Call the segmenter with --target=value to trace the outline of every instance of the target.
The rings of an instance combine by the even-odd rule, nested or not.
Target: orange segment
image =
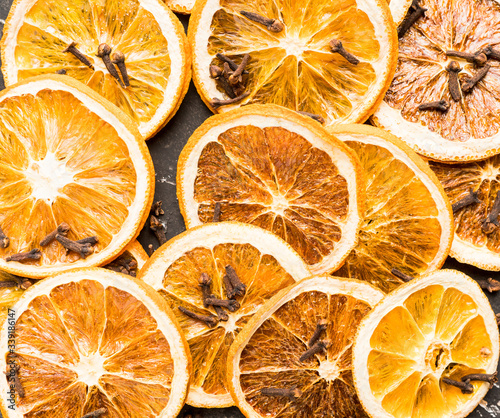
[[[253,226],[230,222],[222,222],[193,228],[175,238],[156,252],[140,273],[139,277],[159,292],[173,310],[187,339],[193,358],[194,372],[187,402],[191,405],[201,407],[223,407],[232,405],[226,380],[227,374],[226,363],[229,349],[235,338],[249,319],[262,305],[279,291],[309,274],[307,267],[297,254],[284,242],[270,233]],[[224,280],[227,266],[231,266],[240,280],[246,287],[244,294],[232,297],[232,303],[238,302],[236,308],[222,308],[221,313],[227,317],[220,316],[212,305],[206,304],[199,280],[204,273],[211,279],[208,292],[216,298],[227,302],[230,289]],[[180,306],[193,314],[211,317],[214,323],[210,324],[203,320],[194,318],[181,311]]]
[[[0,177],[0,226],[10,239],[10,245],[0,251],[2,269],[21,276],[42,277],[71,268],[103,264],[117,256],[134,237],[145,221],[146,209],[152,200],[153,168],[149,154],[136,129],[128,119],[86,87],[68,78],[43,76],[6,90],[0,98],[1,124],[0,149],[6,152],[0,159],[3,174]],[[74,252],[67,253],[57,240],[42,248],[39,243],[63,221],[71,227],[68,238],[76,240],[95,235],[99,240],[93,249],[93,253],[84,259]],[[5,261],[5,257],[39,248],[42,259],[29,261],[25,264]]]
[[[336,269],[354,244],[363,196],[360,187],[357,163],[347,149],[328,135],[313,121],[283,108],[269,105],[261,106],[255,105],[210,118],[192,136],[180,156],[178,166],[178,193],[181,210],[188,227],[212,222],[216,203],[221,205],[221,220],[250,223],[271,231],[286,241],[301,255],[314,271],[331,271]]]
[[[8,321],[14,321],[16,330],[16,346],[11,353],[6,349],[1,361],[8,371],[7,361],[10,357],[19,369],[19,377],[25,393],[24,397],[15,394],[15,406],[24,416],[40,416],[49,414],[56,418],[82,415],[104,407],[110,416],[117,417],[126,415],[155,417],[164,416],[176,416],[184,404],[190,372],[190,359],[185,341],[171,311],[156,293],[139,281],[107,270],[94,268],[77,270],[41,281],[31,286],[9,311]],[[4,416],[12,416],[6,402],[2,400],[0,406]],[[10,334],[5,326],[0,338],[6,345]],[[0,390],[7,391],[10,383],[1,381]],[[14,311],[19,317],[12,317]]]
[[[236,0],[221,1],[205,0],[193,10],[192,23],[187,34],[193,46],[195,83],[202,98],[216,112],[222,112],[247,104],[278,104],[294,110],[311,112],[321,115],[328,125],[340,122],[357,122],[365,119],[373,106],[379,102],[389,83],[395,64],[396,40],[393,24],[389,16],[387,5],[384,1],[377,1],[368,7],[365,3],[354,0],[331,3],[323,0],[291,2],[287,0],[266,4],[257,1],[243,2]],[[226,93],[209,75],[209,64],[223,67],[223,62],[215,56],[219,53],[227,55],[239,64],[244,54],[250,54],[248,74],[243,77],[243,86],[249,96],[235,104],[215,108],[211,102],[212,98],[224,98]],[[246,17],[244,12],[257,13],[265,18],[277,20],[283,25],[283,30],[274,32]],[[331,50],[329,43],[332,39],[341,40],[345,49],[362,61],[357,66]]]
[[[289,417],[297,416],[297,410],[304,416],[367,417],[355,393],[352,377],[351,348],[359,322],[382,297],[382,293],[368,285],[357,281],[341,280],[325,276],[314,276],[281,291],[267,302],[253,317],[237,337],[230,351],[228,363],[232,396],[240,409],[247,416],[264,417],[268,416]],[[308,348],[308,343],[320,320],[326,320],[327,325],[317,340],[331,342],[327,348],[305,359],[300,359]],[[268,388],[285,389],[299,389],[295,397],[267,393]]]
[[[490,388],[488,383],[473,381],[473,393],[462,393],[461,389],[445,382],[447,378],[461,383],[462,377],[474,373],[492,374],[496,371],[499,358],[499,333],[495,317],[487,298],[474,280],[457,271],[449,270],[441,270],[409,281],[392,292],[367,315],[361,322],[353,350],[353,375],[358,395],[368,414],[382,418],[424,417],[435,418],[455,416],[464,417],[474,409]]]
[[[19,0],[12,6],[5,32],[9,32],[2,43],[4,57],[2,69],[7,85],[38,75],[52,74],[61,69],[66,70],[66,74],[85,84],[116,105],[136,122],[145,140],[151,137],[173,116],[186,92],[190,76],[190,58],[186,49],[184,32],[179,21],[161,2],[149,3],[139,0],[134,0],[124,4],[114,0],[101,3],[80,1],[74,2],[69,1],[39,0],[32,2]],[[124,86],[108,72],[102,59],[95,55],[101,42],[110,45],[112,52],[122,52],[125,56],[125,63],[130,81],[130,86]],[[88,67],[71,53],[64,51],[71,42],[76,42],[76,47],[92,64],[93,68]]]

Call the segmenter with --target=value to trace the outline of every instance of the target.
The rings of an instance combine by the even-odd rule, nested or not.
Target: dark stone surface
[[[167,222],[167,238],[169,239],[184,231],[185,227],[178,205],[176,194],[176,169],[178,156],[194,130],[202,124],[211,114],[197,93],[192,82],[189,90],[178,112],[163,130],[158,133],[155,137],[147,142],[154,162],[156,174],[156,183],[155,200],[162,200],[165,215],[162,219]],[[485,398],[487,404],[478,406],[469,417],[474,418],[500,417],[500,387],[498,382],[489,392]],[[239,418],[244,416],[235,408],[204,410],[185,407],[180,417],[187,413],[194,415],[199,414],[205,418]],[[500,274],[496,272],[487,272],[459,263],[453,259],[449,258],[444,267],[460,270],[476,279],[492,277],[500,281]],[[145,248],[152,243],[157,249],[158,244],[153,234],[146,225],[138,239]],[[3,25],[13,0],[0,0],[0,29],[4,30]],[[500,295],[488,295],[495,312],[500,312]],[[186,28],[188,23],[188,17],[180,15],[179,17]],[[0,74],[0,89],[5,88]]]

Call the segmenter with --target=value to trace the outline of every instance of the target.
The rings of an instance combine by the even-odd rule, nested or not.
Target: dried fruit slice
[[[187,91],[191,76],[191,59],[182,25],[172,12],[159,0],[102,1],[92,0],[15,0],[5,25],[1,42],[2,70],[7,86],[32,76],[55,73],[63,69],[67,75],[84,83],[119,107],[137,123],[142,136],[147,140],[166,124],[175,113]],[[130,86],[126,86],[125,77],[111,61],[121,58],[114,53],[123,53]],[[106,66],[105,59],[97,56],[101,43],[111,48],[110,63]],[[64,51],[73,42],[92,68],[85,64],[72,53]],[[116,73],[117,79],[110,74],[109,65]]]
[[[193,374],[187,401],[190,405],[201,407],[227,407],[233,404],[226,383],[226,363],[228,350],[235,337],[261,305],[280,290],[310,274],[303,260],[282,240],[270,233],[254,226],[231,222],[223,222],[193,228],[173,239],[156,251],[138,276],[158,291],[172,308],[187,338],[193,359]],[[207,292],[235,307],[234,311],[223,309],[218,313],[212,305],[205,306],[200,279],[204,272],[210,277],[211,283]],[[246,286],[246,291],[229,301],[228,296],[233,287],[225,282],[226,266],[232,266],[242,284]],[[206,316],[212,319],[199,320],[189,317],[189,313]],[[219,314],[226,317],[226,321],[217,319]],[[179,308],[188,310],[184,314]]]
[[[452,164],[444,164],[430,161],[430,166],[440,180],[449,199],[455,208],[454,219],[454,237],[450,255],[463,263],[467,263],[486,270],[500,270],[500,228],[498,228],[498,213],[500,201],[497,202],[495,210],[494,204],[500,189],[500,182],[498,176],[500,169],[500,156],[494,156],[482,161],[472,163]],[[470,204],[462,205],[457,202],[464,202],[470,198]],[[486,220],[492,215],[491,222]]]
[[[383,102],[373,117],[373,121],[379,126],[398,136],[417,152],[435,160],[450,161],[476,160],[500,153],[500,103],[499,99],[500,63],[490,53],[487,65],[491,66],[485,77],[481,80],[466,94],[463,90],[465,82],[486,68],[462,58],[445,54],[449,49],[461,53],[475,54],[490,45],[496,48],[500,41],[500,4],[494,0],[477,1],[467,0],[456,2],[441,0],[420,0],[419,5],[427,10],[399,41],[399,59],[396,74]],[[451,97],[448,81],[451,75],[446,69],[452,60],[458,62],[461,70],[458,74],[459,81],[458,102]],[[444,110],[419,110],[419,105],[440,101],[446,102]],[[391,8],[403,6],[408,0],[391,0]]]
[[[1,347],[0,368],[12,376],[15,366],[25,395],[20,398],[18,389],[12,399],[9,395],[9,381],[0,378],[1,412],[5,418],[24,416],[79,417],[105,407],[108,417],[176,417],[183,405],[186,396],[191,368],[191,362],[186,341],[172,312],[155,291],[136,279],[103,269],[82,269],[48,278],[32,286],[9,312],[9,319],[4,323],[0,336]],[[9,340],[13,326],[15,330],[15,347],[9,352]],[[15,400],[15,409],[8,407],[13,404],[8,399]]]
[[[196,2],[190,22],[188,36],[193,49],[193,79],[202,99],[215,112],[227,111],[241,105],[270,103],[319,115],[324,118],[327,124],[360,122],[365,120],[380,103],[394,73],[397,51],[397,36],[386,0],[347,0],[341,1],[315,0],[263,2],[259,0],[204,0]],[[220,52],[239,64],[245,54],[249,54],[248,74],[243,74],[242,87],[236,85],[236,91],[241,90],[250,95],[235,104],[217,107],[210,102],[215,98],[231,97],[211,76],[210,68],[212,64],[222,67],[223,61],[216,57]],[[334,40],[339,41],[344,50],[355,57],[349,60],[339,53],[334,53],[329,43]],[[249,12],[259,15],[272,22],[263,24],[256,22]]]
[[[495,373],[498,364],[499,354],[499,333],[494,314],[487,299],[475,281],[460,272],[451,270],[441,270],[412,281],[400,287],[390,294],[366,316],[360,324],[353,352],[353,363],[354,379],[359,398],[370,416],[380,418],[420,417],[425,418],[464,417],[472,411],[489,390],[489,383],[471,380],[473,394],[462,393],[461,389],[446,383],[446,379],[460,381],[466,375],[478,373]]]
[[[87,87],[68,77],[50,75],[34,78],[4,90],[0,95],[0,226],[10,240],[10,246],[0,249],[0,269],[25,277],[43,277],[73,268],[101,265],[116,257],[138,234],[148,215],[154,192],[154,170],[149,152],[134,123],[117,108]],[[71,227],[66,237],[74,241],[95,235],[99,242],[92,247],[94,251],[84,259],[74,251],[68,252],[56,239],[42,248],[41,241],[61,223],[66,223]],[[8,256],[39,249],[40,259],[23,262],[5,260]]]
[[[358,161],[350,149],[327,133],[317,122],[284,108],[270,105],[252,105],[210,118],[195,131],[180,155],[177,174],[177,191],[180,208],[188,228],[212,221],[216,204],[220,205],[221,212],[220,219],[250,223],[271,231],[285,240],[304,258],[314,273],[336,270],[355,244],[364,202],[364,181]]]
[[[394,268],[413,277],[439,269],[443,265],[451,247],[453,236],[453,217],[449,202],[438,180],[425,162],[408,147],[394,136],[380,129],[365,125],[346,125],[329,128],[330,132],[355,151],[364,170],[367,181],[366,204],[367,210],[359,234],[358,243],[335,275],[367,281],[386,292],[390,291],[403,282],[390,272]]]
[[[327,417],[350,418],[367,417],[355,393],[352,375],[352,347],[359,322],[383,296],[381,292],[368,284],[353,280],[338,279],[326,276],[316,276],[300,282],[280,292],[265,304],[246,325],[234,342],[228,356],[228,377],[231,393],[238,407],[248,417]],[[312,347],[320,347],[317,353],[309,356],[305,354]],[[310,343],[318,328],[322,330],[315,342]],[[276,393],[276,389],[292,389],[292,393]]]

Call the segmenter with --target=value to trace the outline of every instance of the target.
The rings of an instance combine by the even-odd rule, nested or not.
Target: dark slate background
[[[177,162],[180,152],[195,129],[201,125],[211,114],[210,110],[205,106],[191,81],[189,90],[177,113],[163,130],[147,142],[154,163],[156,175],[156,183],[155,200],[162,200],[165,214],[162,218],[167,225],[167,239],[172,238],[185,230],[184,222],[179,210],[176,194],[176,172]],[[479,418],[500,417],[500,386],[497,382],[489,392],[483,401],[470,416],[470,418]],[[224,409],[216,409],[208,410],[196,409],[186,406],[179,417],[188,416],[208,418],[239,418],[244,417],[236,407]],[[500,272],[488,272],[460,263],[449,257],[444,267],[460,270],[476,279],[492,277],[500,281]],[[158,243],[146,224],[138,239],[146,249],[150,243],[157,249]],[[3,33],[3,27],[13,0],[0,0],[0,29]],[[495,312],[500,312],[500,294],[488,296]],[[186,30],[189,20],[188,16],[178,15]],[[0,90],[5,87],[0,73]]]

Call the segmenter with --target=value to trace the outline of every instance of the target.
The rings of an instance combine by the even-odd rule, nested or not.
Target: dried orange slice
[[[248,417],[325,417],[352,418],[367,417],[355,393],[352,375],[352,348],[356,331],[360,321],[384,296],[381,292],[368,284],[353,280],[346,280],[324,276],[316,276],[300,282],[278,293],[260,309],[242,330],[231,347],[228,358],[228,377],[231,393],[238,407]]]
[[[360,166],[351,150],[331,136],[315,121],[284,108],[270,105],[252,105],[210,118],[195,131],[180,155],[177,174],[177,191],[181,212],[188,228],[205,223],[212,222],[216,204],[220,204],[221,220],[232,220],[250,223],[271,231],[285,240],[305,259],[314,273],[336,270],[355,244],[364,201],[364,185]]]
[[[461,262],[473,265],[482,269],[500,271],[500,230],[494,222],[498,223],[498,216],[492,216],[490,223],[489,219],[490,215],[494,215],[499,208],[500,201],[497,201],[496,208],[494,208],[500,188],[498,174],[500,170],[500,156],[494,156],[482,161],[457,164],[446,164],[434,162],[429,163],[431,168],[436,174],[454,208],[454,238],[451,250],[451,256]],[[470,204],[461,206],[469,200]]]
[[[499,93],[500,63],[489,54],[483,58],[489,57],[486,65],[491,67],[484,77],[466,94],[463,83],[486,69],[463,58],[447,55],[447,51],[472,54],[479,53],[490,45],[494,47],[500,42],[499,34],[500,5],[495,0],[450,2],[442,0],[420,0],[419,5],[427,10],[399,41],[399,60],[396,74],[383,102],[372,119],[376,124],[401,138],[416,151],[432,159],[446,161],[462,161],[482,159],[500,152],[500,120],[497,116],[500,109],[500,102],[496,99]],[[458,74],[460,86],[456,102],[451,96],[448,79],[456,77],[456,72],[446,70],[452,60],[457,62],[461,70]],[[445,110],[419,110],[419,106],[442,101]],[[406,0],[391,0],[391,8],[406,4]]]
[[[161,0],[101,1],[91,0],[15,0],[5,24],[1,45],[2,70],[7,86],[29,77],[64,70],[67,75],[84,83],[119,107],[137,123],[142,136],[147,140],[164,126],[176,112],[187,91],[191,76],[191,59],[183,28],[180,22]],[[119,54],[115,57],[115,53],[123,54],[130,86],[126,86],[125,78],[112,61],[109,65],[116,71],[117,78],[113,77],[103,58],[96,56],[102,43],[111,48],[110,60],[120,59]],[[89,62],[90,67],[72,53],[64,51],[74,42],[76,48]]]
[[[470,374],[495,373],[499,357],[499,333],[494,314],[486,297],[475,281],[460,272],[451,270],[441,270],[417,279],[400,287],[390,294],[366,316],[360,324],[353,352],[353,371],[358,396],[370,417],[385,418],[419,417],[426,418],[463,418],[472,411],[489,390],[489,383],[472,380],[466,390],[474,393],[466,393],[449,383],[448,379],[457,383]]]
[[[453,218],[450,205],[439,181],[425,162],[408,147],[394,136],[380,129],[365,125],[346,125],[333,127],[328,130],[355,151],[364,170],[367,181],[366,202],[367,211],[360,231],[357,245],[335,275],[367,281],[386,292],[390,291],[403,282],[390,272],[394,268],[413,277],[439,269],[443,265],[451,247],[453,236]]]
[[[251,317],[266,301],[280,290],[309,275],[309,270],[301,258],[284,242],[273,234],[254,226],[232,222],[223,222],[193,228],[171,240],[154,253],[138,276],[158,291],[172,308],[187,338],[193,360],[193,375],[187,400],[188,404],[199,407],[217,408],[231,406],[233,402],[226,386],[226,363],[228,350],[236,336]],[[205,304],[200,279],[205,272],[211,280],[209,293],[231,305],[231,310],[221,309],[218,314],[213,306]],[[229,294],[233,289],[224,278],[227,274],[226,266],[233,268],[239,280],[247,289],[235,297]],[[199,319],[191,318],[189,314],[200,315],[208,318]],[[234,297],[229,301],[228,296]]]
[[[11,398],[8,379],[0,379],[1,411],[5,418],[24,416],[79,417],[104,407],[108,417],[176,417],[183,405],[187,392],[191,367],[191,362],[186,341],[173,314],[159,295],[139,280],[103,269],[89,268],[62,274],[43,280],[32,286],[12,308],[0,334],[2,350],[0,366],[14,381],[12,369],[18,367],[17,375],[24,393],[22,398],[17,388]]]
[[[230,0],[205,0],[197,2],[193,10],[187,36],[193,49],[193,79],[202,99],[215,112],[227,111],[241,105],[270,103],[319,115],[325,119],[327,124],[360,122],[365,120],[379,104],[392,78],[396,64],[397,40],[395,29],[386,0],[346,0],[341,2],[326,0],[281,1],[273,2]],[[217,107],[210,102],[214,99],[224,99],[231,96],[210,77],[210,65],[222,67],[223,63],[215,54],[224,54],[238,64],[246,53],[251,56],[247,68],[248,74],[243,74],[243,91],[250,95],[235,104]],[[340,42],[344,50],[354,56],[354,60],[349,60],[339,53],[333,53],[329,43],[334,40]],[[274,23],[261,24],[249,18],[247,12],[254,13]]]
[[[118,109],[89,88],[69,77],[51,75],[34,78],[4,90],[0,96],[0,226],[11,243],[5,248],[0,248],[0,269],[25,277],[41,277],[79,267],[103,265],[121,253],[138,234],[147,217],[154,193],[154,169],[149,152],[134,123]],[[56,240],[43,247],[40,242],[62,223],[67,223],[71,229],[66,237],[74,241],[96,235],[98,243],[81,256],[73,251],[69,252]],[[6,261],[16,254],[30,252],[39,259],[23,261]]]

